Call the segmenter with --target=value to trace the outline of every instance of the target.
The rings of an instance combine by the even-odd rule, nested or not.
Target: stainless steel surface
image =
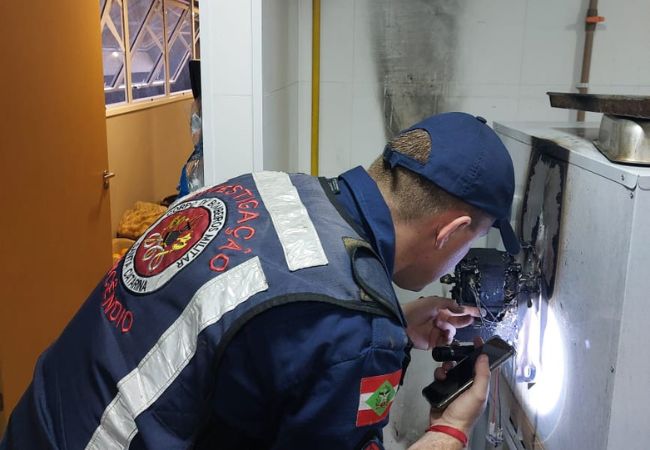
[[[602,116],[598,139],[593,142],[599,150],[609,159],[614,162],[644,165],[650,165],[650,120],[632,119],[606,114]]]
[[[504,141],[509,149],[518,143],[520,147],[530,147],[535,141],[537,146],[540,139],[548,142],[544,149],[547,154],[583,168],[624,186],[631,190],[638,188],[650,191],[650,167],[617,164],[613,164],[593,145],[593,140],[597,138],[599,130],[597,123],[538,122],[510,122],[506,123],[495,123],[494,128]],[[516,166],[515,177],[517,188],[515,196],[519,195],[522,182],[527,176],[522,163],[528,160],[517,153],[511,153]]]
[[[515,160],[527,159],[534,146],[540,145],[547,156],[568,162],[562,206],[556,280],[553,295],[536,311],[529,307],[528,316],[539,332],[539,342],[526,342],[539,348],[540,370],[534,384],[516,382],[514,367],[504,367],[503,374],[547,450],[561,450],[571,448],[598,450],[646,450],[650,435],[646,420],[650,391],[642,387],[650,367],[647,348],[640,344],[650,339],[650,330],[647,326],[647,294],[650,290],[650,278],[646,275],[650,257],[650,168],[616,165],[606,159],[592,144],[594,125],[582,127],[574,124],[529,124],[495,126]],[[504,404],[501,422],[508,423],[510,413]],[[516,179],[527,176],[518,168]]]
[[[596,112],[644,119],[650,119],[650,96],[612,95],[547,92],[552,107]]]

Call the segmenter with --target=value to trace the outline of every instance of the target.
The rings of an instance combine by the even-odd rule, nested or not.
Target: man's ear
[[[435,237],[436,241],[436,249],[441,249],[451,237],[455,233],[461,230],[471,224],[472,220],[470,216],[464,215],[460,216],[455,216],[449,220],[444,222],[443,226],[437,230],[437,233]]]

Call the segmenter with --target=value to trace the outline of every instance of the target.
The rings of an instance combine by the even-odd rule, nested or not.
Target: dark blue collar
[[[358,166],[343,173],[338,178],[339,192],[336,198],[340,202],[351,217],[365,233],[364,237],[369,241],[384,263],[388,273],[392,279],[395,255],[395,233],[391,213],[380,191],[375,182],[362,167]]]

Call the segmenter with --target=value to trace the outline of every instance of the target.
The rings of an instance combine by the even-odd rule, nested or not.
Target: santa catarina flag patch
[[[401,376],[402,370],[388,374],[362,378],[360,384],[360,393],[356,424],[357,427],[369,425],[377,423],[384,419],[388,414],[391,405],[396,394]]]

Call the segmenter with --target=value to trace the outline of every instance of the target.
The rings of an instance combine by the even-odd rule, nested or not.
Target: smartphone
[[[482,347],[477,348],[454,367],[447,372],[447,378],[443,381],[435,381],[423,389],[422,394],[429,402],[433,408],[440,409],[444,408],[466,390],[473,384],[474,370],[475,361],[480,354],[486,354],[489,359],[489,364],[490,370],[497,368],[515,354],[514,348],[498,336],[493,336],[484,343]]]

